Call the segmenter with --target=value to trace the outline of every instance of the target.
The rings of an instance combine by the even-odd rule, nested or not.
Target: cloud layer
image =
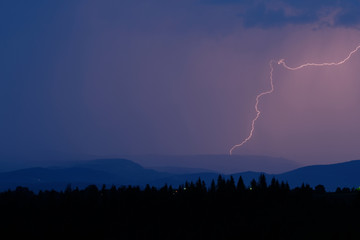
[[[288,25],[292,25],[315,24],[320,26],[335,27],[351,27],[358,28],[360,21],[360,1],[356,0],[319,0],[315,1],[309,0],[304,0],[300,1],[296,0],[280,0],[268,1],[264,0],[256,1],[238,0],[218,1],[216,0],[211,3],[220,4],[225,4],[238,5],[242,7],[242,11],[238,15],[243,21],[243,26],[250,28],[254,27],[263,28],[282,27]]]

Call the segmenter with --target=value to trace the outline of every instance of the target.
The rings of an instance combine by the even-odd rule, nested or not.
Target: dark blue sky
[[[229,148],[247,135],[250,122],[254,114],[253,108],[254,98],[258,92],[268,87],[268,61],[285,57],[297,64],[307,60],[315,61],[340,59],[359,44],[360,1],[252,1],[242,0],[216,1],[69,1],[4,1],[0,2],[0,106],[1,110],[0,127],[0,153],[3,159],[9,156],[30,156],[66,154],[108,156],[131,154],[227,154]],[[279,93],[262,106],[265,112],[254,140],[237,154],[254,154],[279,156],[309,163],[346,160],[360,156],[356,149],[359,137],[353,127],[346,130],[343,137],[339,131],[331,131],[352,123],[334,119],[330,125],[322,123],[332,115],[348,114],[352,107],[346,101],[335,107],[345,112],[334,112],[334,108],[327,109],[326,101],[316,106],[299,98],[287,101],[281,98],[293,85],[286,84],[279,86]],[[290,107],[278,103],[293,102],[300,110],[287,116],[283,115]],[[335,151],[333,146],[338,146],[334,139],[338,137],[344,142],[349,134],[354,136]],[[305,119],[303,125],[294,123],[291,116],[300,116]],[[351,100],[357,101],[357,92],[347,93]],[[309,134],[318,146],[315,151],[308,139]],[[320,108],[323,115],[308,116],[318,112],[315,107]],[[318,76],[318,72],[309,72],[305,77]],[[359,114],[345,116],[356,121]],[[317,94],[309,95],[306,99],[315,99]],[[277,76],[290,76],[280,71]],[[279,121],[279,116],[289,120]],[[318,125],[315,131],[307,131]],[[316,89],[323,89],[320,83]],[[304,85],[305,92],[310,87]],[[270,112],[275,108],[280,112]]]

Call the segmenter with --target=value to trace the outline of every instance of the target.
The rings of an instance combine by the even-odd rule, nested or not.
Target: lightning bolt
[[[274,67],[273,66],[274,60],[269,61],[270,71],[270,77],[269,75],[270,83],[270,90],[261,92],[261,93],[256,96],[255,106],[254,106],[256,113],[256,115],[253,119],[251,123],[251,129],[249,135],[240,143],[235,145],[230,149],[229,154],[232,155],[233,151],[237,148],[241,147],[251,139],[255,130],[255,124],[261,114],[261,112],[258,107],[261,98],[266,95],[270,94],[274,91],[273,76]],[[352,56],[355,53],[360,49],[360,45],[358,45],[355,49],[348,54],[344,59],[338,62],[313,63],[307,63],[300,65],[296,67],[290,67],[286,64],[285,59],[280,59],[277,63],[287,69],[290,70],[294,71],[299,70],[303,68],[312,66],[316,67],[335,66],[341,65],[347,62]]]

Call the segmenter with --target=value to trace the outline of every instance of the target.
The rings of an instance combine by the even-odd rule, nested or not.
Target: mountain
[[[120,182],[124,180],[119,176],[110,174],[106,172],[89,169],[79,168],[56,169],[42,168],[29,168],[25,169],[2,173],[0,173],[0,190],[14,189],[18,186],[24,186],[34,190],[48,189],[63,190],[69,183],[75,186],[84,187],[90,184],[113,182]]]
[[[0,191],[4,191],[8,189],[13,189],[19,186],[28,187],[33,190],[43,190],[47,189],[64,190],[68,184],[82,188],[92,184],[100,186],[105,183],[107,186],[114,185],[118,186],[125,185],[138,185],[143,187],[147,184],[158,187],[162,187],[165,183],[176,187],[186,181],[197,181],[200,177],[209,187],[212,179],[217,179],[219,173],[202,169],[195,169],[171,168],[172,172],[163,172],[145,168],[139,164],[129,160],[123,159],[99,159],[97,160],[74,163],[66,167],[30,168],[0,173]],[[269,183],[273,176],[280,181],[287,181],[292,188],[299,186],[303,183],[308,184],[313,187],[319,184],[323,184],[328,191],[333,191],[338,187],[358,187],[360,184],[360,159],[343,163],[324,165],[318,165],[303,167],[294,170],[279,174],[270,174],[264,173]],[[236,181],[241,175],[247,186],[253,178],[258,179],[261,172],[247,171],[238,173],[232,174]],[[228,178],[232,175],[226,174],[223,178]]]
[[[307,183],[314,187],[319,184],[323,185],[329,190],[334,190],[338,187],[347,187],[351,188],[360,186],[360,160],[355,160],[341,163],[325,165],[316,165],[299,168],[298,169],[274,176],[280,180],[286,180],[293,187],[301,185],[303,183]]]
[[[26,168],[45,167],[58,166],[62,166],[70,164],[76,161],[89,161],[97,158],[96,156],[83,154],[76,154],[74,153],[70,154],[62,152],[56,151],[44,151],[40,153],[32,153],[24,154],[15,152],[10,154],[11,153],[5,153],[0,151],[0,172],[13,171],[22,169]]]
[[[154,170],[144,168],[140,165],[125,159],[99,159],[97,160],[89,161],[75,164],[69,167],[57,167],[43,168],[39,167],[33,168],[29,168],[7,172],[0,173],[0,190],[14,189],[18,186],[28,187],[34,190],[48,189],[63,190],[69,184],[80,187],[85,187],[91,184],[93,184],[101,186],[102,184],[111,185],[142,185],[147,182],[152,182],[159,178],[167,177],[171,174],[158,172]]]
[[[145,182],[151,181],[155,179],[169,176],[170,174],[168,173],[156,171],[152,169],[148,169],[143,167],[139,164],[129,160],[125,159],[97,159],[97,160],[82,162],[74,165],[74,167],[90,169],[94,170],[107,172],[113,175],[121,176],[121,178],[126,179],[126,181],[121,181],[127,184],[141,184]]]
[[[171,167],[165,166],[163,167],[155,167],[151,168],[153,169],[160,172],[166,172],[172,174],[178,174],[176,175],[183,174],[192,174],[197,173],[195,174],[202,173],[215,172],[208,169],[199,168],[177,167]]]
[[[136,155],[122,156],[122,157],[138,163],[147,168],[156,168],[165,166],[169,168],[173,167],[206,169],[212,172],[218,172],[224,174],[232,174],[240,172],[252,171],[257,172],[266,172],[272,174],[276,174],[286,172],[302,166],[298,163],[284,158],[278,158],[266,156],[228,155]]]

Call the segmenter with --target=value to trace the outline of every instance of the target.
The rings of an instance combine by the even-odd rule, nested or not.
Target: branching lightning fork
[[[249,134],[242,142],[231,147],[230,151],[229,152],[231,156],[233,152],[236,148],[238,148],[242,146],[246,143],[252,138],[255,128],[255,124],[258,119],[260,116],[261,112],[258,107],[261,98],[266,95],[270,94],[274,91],[273,76],[274,67],[273,66],[274,60],[269,61],[270,69],[270,77],[269,75],[270,82],[270,90],[262,92],[256,96],[255,106],[256,115],[253,119],[251,123],[251,129]],[[320,63],[307,63],[300,65],[296,67],[289,67],[286,63],[284,59],[279,60],[277,63],[287,69],[292,71],[299,70],[303,68],[312,66],[316,67],[333,66],[337,66],[346,63],[352,56],[355,53],[360,49],[360,45],[358,45],[355,49],[348,54],[347,57],[342,60],[338,62]]]

